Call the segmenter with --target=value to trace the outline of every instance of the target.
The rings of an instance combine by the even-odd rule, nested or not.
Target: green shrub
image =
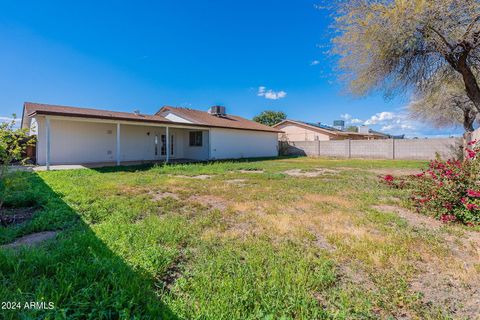
[[[25,156],[25,151],[28,145],[34,141],[28,137],[27,129],[15,129],[15,120],[0,123],[0,210],[5,200],[5,196],[13,184],[11,180],[12,171],[9,169],[9,165],[14,162],[24,163],[27,159]],[[14,120],[16,117],[14,114],[13,116]]]

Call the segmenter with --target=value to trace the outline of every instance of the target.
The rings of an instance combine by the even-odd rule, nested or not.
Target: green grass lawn
[[[413,161],[327,160],[303,158],[285,158],[269,160],[159,166],[146,166],[26,173],[17,173],[17,180],[8,193],[6,207],[37,207],[37,212],[30,221],[0,228],[0,244],[7,244],[25,235],[47,230],[58,231],[56,238],[33,248],[0,249],[0,302],[21,302],[21,310],[0,310],[0,318],[17,319],[303,319],[449,318],[456,315],[454,307],[448,309],[429,289],[421,276],[434,266],[439,275],[461,280],[480,270],[478,263],[472,269],[447,272],[461,260],[451,246],[465,237],[465,229],[459,226],[424,227],[395,213],[380,211],[379,206],[401,207],[406,191],[390,189],[378,182],[378,175],[383,173],[404,174],[425,166],[425,162]],[[31,310],[23,308],[23,303],[32,301],[54,302],[52,310]],[[302,176],[316,171],[317,176]]]

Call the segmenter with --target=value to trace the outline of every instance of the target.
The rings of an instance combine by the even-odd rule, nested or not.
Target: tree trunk
[[[465,132],[472,132],[475,130],[473,126],[473,125],[478,113],[476,110],[472,110],[471,108],[468,108],[463,110],[464,119],[463,120],[463,124]]]
[[[462,76],[464,82],[467,95],[475,106],[478,112],[480,112],[480,88],[474,75],[471,69],[467,64],[466,55],[465,55],[460,58],[456,64],[456,69]]]

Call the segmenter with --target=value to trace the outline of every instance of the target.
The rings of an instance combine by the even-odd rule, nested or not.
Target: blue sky
[[[316,9],[316,1],[303,0],[285,1],[78,1],[0,1],[0,117],[8,117],[13,113],[20,115],[23,102],[28,101],[124,111],[139,109],[143,113],[153,113],[165,104],[206,110],[210,105],[221,104],[227,106],[227,112],[250,118],[266,109],[283,111],[293,119],[331,124],[333,120],[343,117],[354,123],[368,123],[372,128],[393,133],[406,133],[411,136],[460,134],[458,129],[436,130],[406,118],[404,109],[408,102],[408,96],[386,101],[380,94],[362,98],[348,96],[335,75],[335,59],[326,53],[333,33],[328,12]]]

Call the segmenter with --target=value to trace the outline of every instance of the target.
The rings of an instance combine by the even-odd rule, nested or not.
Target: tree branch
[[[466,31],[463,36],[464,41],[475,25],[478,20],[480,20],[480,14],[476,16],[475,16],[471,23],[468,26]]]
[[[453,51],[454,49],[453,45],[450,44],[445,37],[438,31],[434,28],[430,26],[427,26],[428,30],[429,29],[439,36],[444,43],[449,49]]]

